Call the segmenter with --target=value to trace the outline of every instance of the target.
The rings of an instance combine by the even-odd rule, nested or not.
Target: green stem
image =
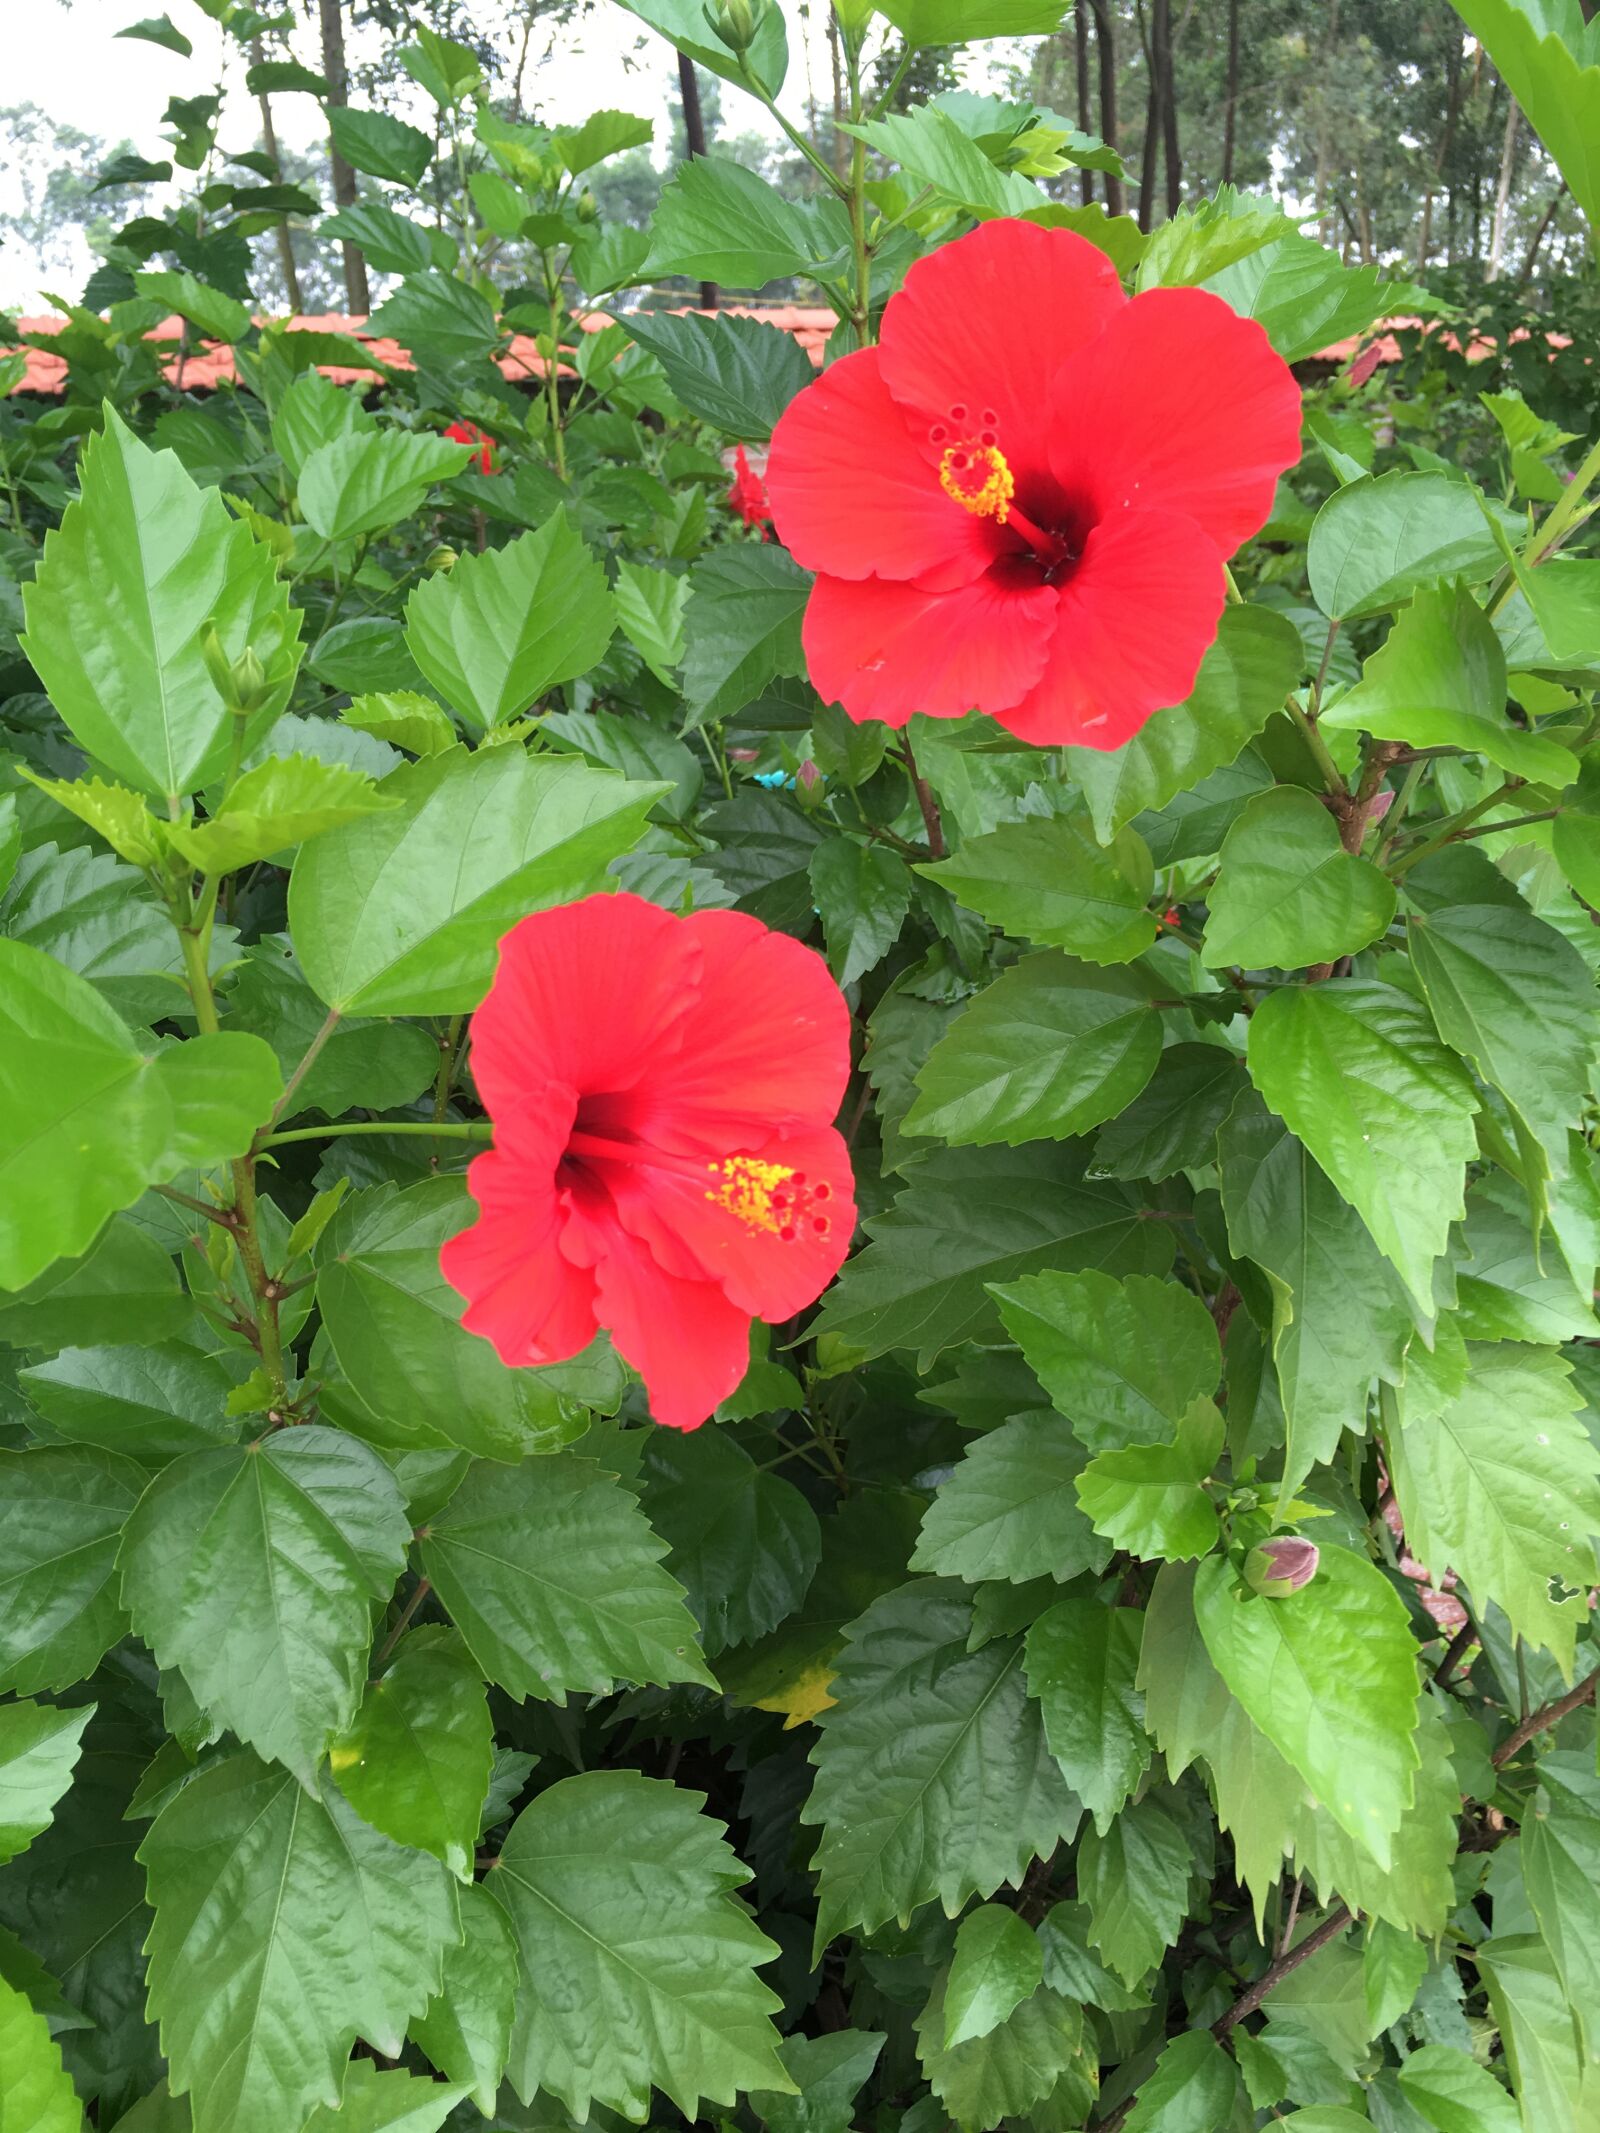
[[[419,1578],[417,1584],[398,1617],[375,1654],[372,1663],[372,1671],[374,1675],[380,1672],[428,1595],[432,1588],[426,1576]]]
[[[871,342],[871,258],[866,232],[865,172],[866,166],[866,144],[858,136],[853,137],[849,186],[849,204],[854,262],[854,301],[852,314],[858,345],[864,347]],[[856,40],[847,40],[851,122],[858,126],[862,117],[859,48]]]
[[[376,1120],[372,1121],[344,1121],[266,1134],[257,1143],[258,1152],[292,1143],[358,1135],[423,1136],[486,1143],[492,1138],[493,1127],[489,1121],[467,1123],[449,1122],[443,1124]]]
[[[548,420],[556,470],[563,482],[568,477],[561,417],[559,379],[559,336],[557,321],[560,290],[559,279],[553,272],[550,252],[541,249],[540,256],[548,301],[551,353],[546,359],[545,386]]]
[[[764,87],[756,82],[749,72],[747,61],[741,61],[740,84],[762,104],[787,137],[824,180],[830,189],[841,199],[848,199],[848,188],[839,175],[819,153],[807,137],[788,120]]]
[[[1427,758],[1418,758],[1409,764],[1397,796],[1392,804],[1384,825],[1384,838],[1376,857],[1376,863],[1383,865],[1427,767]]]
[[[1322,775],[1328,793],[1344,802],[1349,796],[1346,780],[1332,757],[1315,724],[1294,696],[1287,698],[1286,707],[1301,733]]]
[[[459,1065],[466,1034],[466,1019],[463,1014],[451,1018],[446,1034],[440,1041],[441,1063],[436,1080],[434,1096],[434,1119],[436,1124],[442,1124],[445,1120],[453,1082]]]
[[[897,65],[885,89],[873,105],[870,116],[876,118],[893,107],[894,99],[910,68],[914,54],[914,47],[908,39]]]
[[[1441,848],[1524,785],[1525,780],[1509,778],[1482,800],[1448,819],[1434,834],[1401,858],[1389,870],[1391,880],[1397,880],[1415,865]]]
[[[1551,552],[1570,529],[1580,510],[1590,487],[1600,472],[1600,441],[1590,449],[1573,479],[1545,518],[1534,530],[1524,550],[1522,560],[1530,566],[1535,565]]]
[[[270,1117],[269,1124],[273,1123],[286,1112],[291,1102],[323,1048],[336,1029],[341,1018],[339,1009],[331,1009],[327,1017],[310,1042],[305,1053],[293,1071]]]

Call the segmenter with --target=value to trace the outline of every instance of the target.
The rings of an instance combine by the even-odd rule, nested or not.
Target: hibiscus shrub
[[[961,93],[898,112],[863,87],[878,47],[1053,27],[1054,0],[836,0],[855,149],[800,202],[716,156],[681,166],[646,232],[595,218],[586,174],[649,130],[616,111],[545,129],[499,115],[468,51],[427,33],[405,55],[444,141],[376,111],[334,121],[369,196],[324,223],[391,282],[369,331],[252,316],[245,241],[284,203],[220,181],[214,105],[175,101],[194,202],[129,224],[48,350],[61,388],[0,405],[0,2123],[7,2133],[251,2133],[717,2124],[769,2133],[1222,2133],[1283,2121],[1307,2133],[1576,2133],[1595,2124],[1600,1864],[1591,1611],[1600,1523],[1600,1182],[1592,1153],[1600,938],[1600,560],[1583,552],[1600,455],[1533,406],[1388,356],[1310,361],[1426,296],[1340,264],[1268,202],[1225,192],[1145,234],[1040,185],[1108,152],[1044,109]],[[784,22],[770,3],[633,0],[693,60],[770,104],[784,76]],[[1471,7],[1535,125],[1582,92],[1541,0]],[[795,277],[838,321],[818,354],[747,308],[689,311],[702,275],[740,296]],[[246,46],[264,18],[208,0]]]

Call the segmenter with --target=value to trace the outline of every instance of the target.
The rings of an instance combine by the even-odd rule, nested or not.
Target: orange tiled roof
[[[757,317],[792,334],[818,367],[836,321],[833,312],[823,307],[787,306],[728,306],[735,315]],[[207,391],[236,378],[232,350],[227,345],[205,343],[163,365],[168,379],[190,391]],[[288,330],[335,332],[360,339],[379,363],[399,371],[414,368],[411,356],[392,338],[366,335],[364,318],[333,313],[296,316],[284,322]],[[14,391],[53,396],[64,390],[67,362],[47,349],[25,346],[26,372]],[[515,381],[542,379],[546,367],[531,336],[514,333],[508,349],[497,359],[503,375]],[[25,334],[44,336],[58,334],[68,323],[57,315],[19,318],[18,325]],[[334,383],[352,383],[375,375],[357,365],[325,364],[317,366]],[[174,314],[153,327],[145,337],[157,341],[180,340],[183,321]],[[576,323],[585,332],[599,331],[612,321],[606,313],[594,312],[577,316]],[[0,346],[0,357],[12,352]]]

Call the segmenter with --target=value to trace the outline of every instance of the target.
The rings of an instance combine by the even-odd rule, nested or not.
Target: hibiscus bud
[[[1245,1562],[1244,1577],[1251,1589],[1265,1597],[1280,1598],[1302,1589],[1315,1577],[1319,1566],[1319,1550],[1313,1542],[1301,1536],[1279,1535],[1252,1549]]]
[[[266,671],[255,650],[247,648],[236,661],[230,661],[214,626],[208,623],[201,634],[200,649],[209,674],[229,711],[238,716],[246,716],[258,709],[271,692]]]
[[[459,558],[458,550],[447,544],[441,544],[433,549],[426,558],[423,566],[425,571],[431,574],[451,571]]]
[[[754,39],[761,20],[766,12],[766,0],[720,0],[715,9],[707,8],[707,18],[719,39],[731,50],[741,54],[748,50]]]
[[[808,758],[799,764],[796,774],[796,785],[803,799],[810,799],[820,795],[820,790],[824,782],[823,775],[814,761]]]
[[[592,190],[586,189],[579,197],[576,203],[576,215],[580,223],[591,224],[597,221],[600,213],[598,201]]]

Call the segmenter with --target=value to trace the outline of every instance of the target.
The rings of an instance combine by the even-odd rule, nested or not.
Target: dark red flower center
[[[622,1164],[688,1178],[700,1183],[706,1200],[717,1205],[750,1230],[770,1234],[789,1244],[807,1232],[822,1239],[829,1235],[832,1221],[824,1210],[834,1195],[828,1180],[811,1181],[803,1170],[756,1156],[738,1153],[717,1159],[674,1155],[644,1142],[591,1132],[578,1125],[569,1136],[563,1164],[593,1165]]]
[[[1019,480],[1000,445],[997,414],[990,408],[979,409],[975,418],[964,402],[952,405],[948,421],[930,425],[929,441],[941,450],[938,477],[945,494],[974,516],[991,517],[1014,537],[1013,555],[1028,566],[1028,575],[1059,583],[1078,561],[1095,515],[1049,480],[1025,482],[1019,494]]]

